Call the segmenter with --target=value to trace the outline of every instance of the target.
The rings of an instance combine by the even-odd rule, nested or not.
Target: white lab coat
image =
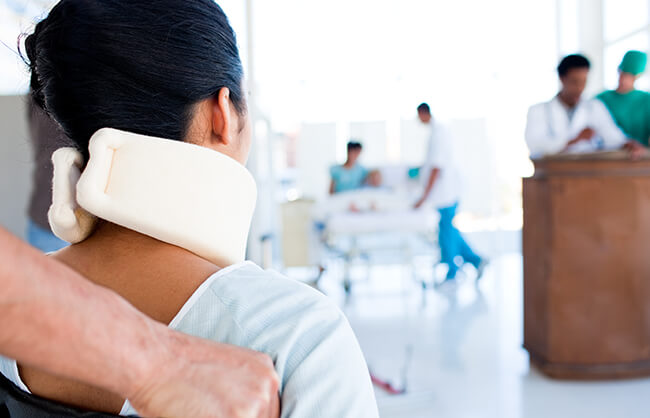
[[[582,141],[570,147],[567,151],[575,153],[586,152],[592,152],[602,149],[608,150],[620,148],[627,140],[626,136],[615,123],[611,115],[603,103],[596,99],[580,101],[577,105],[571,121],[566,109],[557,96],[550,101],[537,104],[529,109],[525,136],[531,158],[538,158],[563,151],[570,140],[574,138],[585,128],[591,128],[596,132],[591,141]]]

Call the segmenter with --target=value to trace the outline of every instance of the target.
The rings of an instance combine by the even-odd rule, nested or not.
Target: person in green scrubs
[[[636,81],[645,70],[647,62],[647,54],[640,51],[627,51],[619,67],[619,81],[617,89],[603,92],[597,96],[606,106],[611,113],[614,120],[621,129],[628,137],[637,141],[647,147],[650,139],[650,93],[634,89],[634,85]]]

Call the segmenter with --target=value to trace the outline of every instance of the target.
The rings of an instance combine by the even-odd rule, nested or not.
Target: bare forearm
[[[154,323],[114,293],[91,283],[60,263],[49,259],[0,228],[0,287],[4,290],[0,295],[0,353],[24,363],[64,377],[75,378],[128,397],[146,372],[145,368],[152,357],[159,356],[156,345],[165,333],[166,327]]]
[[[422,198],[422,200],[426,200],[430,194],[433,189],[434,186],[439,175],[440,170],[436,168],[431,170]]]
[[[146,416],[182,417],[187,416],[260,418],[279,416],[278,379],[271,360],[268,356],[241,348],[198,339],[169,329],[164,325],[149,319],[113,292],[92,284],[71,270],[31,248],[0,228],[0,319],[0,354],[60,376],[75,379],[116,393],[129,399],[138,412]]]

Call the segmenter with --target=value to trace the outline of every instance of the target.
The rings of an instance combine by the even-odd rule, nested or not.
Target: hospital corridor
[[[649,418],[650,355],[650,0],[328,0],[0,0],[0,418],[139,416],[249,418]]]
[[[398,267],[377,274],[371,283],[364,284],[357,299],[345,310],[359,339],[370,369],[399,389],[406,389],[406,395],[394,395],[382,389],[375,390],[381,417],[586,417],[646,417],[647,413],[644,398],[650,386],[649,379],[591,381],[550,379],[530,364],[528,354],[522,347],[522,260],[516,249],[516,241],[512,241],[495,260],[478,288],[467,282],[454,294],[439,293],[429,290],[422,296],[418,286],[407,282],[395,283],[394,275],[405,274]],[[475,237],[477,245],[492,245],[490,238]]]

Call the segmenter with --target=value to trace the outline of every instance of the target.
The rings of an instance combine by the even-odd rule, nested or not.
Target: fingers
[[[170,344],[167,350],[172,355],[163,362],[157,362],[156,372],[144,378],[139,390],[128,398],[137,411],[148,416],[183,417],[188,416],[254,418],[278,418],[280,413],[280,405],[278,392],[279,380],[272,361],[268,355],[242,348],[208,341],[173,332],[172,337],[166,341]]]
[[[276,393],[269,408],[268,418],[279,418],[280,416],[280,398],[276,391]]]
[[[634,141],[629,141],[623,145],[623,149],[627,151],[628,155],[631,160],[638,160],[649,154],[648,153],[648,149],[642,145]]]

